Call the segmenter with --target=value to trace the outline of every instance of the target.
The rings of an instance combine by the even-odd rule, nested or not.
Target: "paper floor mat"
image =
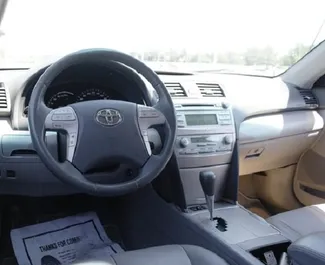
[[[14,251],[16,257],[19,265],[59,265],[70,264],[78,261],[87,260],[107,260],[111,254],[124,251],[118,244],[111,241],[107,236],[95,212],[89,212],[80,215],[72,216],[51,221],[15,229],[11,231],[11,238]]]

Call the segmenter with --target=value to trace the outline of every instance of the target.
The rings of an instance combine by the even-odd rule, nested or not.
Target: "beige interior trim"
[[[313,133],[308,133],[274,139],[266,141],[244,144],[240,144],[239,149],[239,169],[240,175],[244,175],[262,171],[265,171],[283,167],[293,164],[296,164],[299,159],[300,155],[317,139],[318,131]],[[249,156],[255,152],[262,152],[258,157]]]
[[[266,172],[265,171],[263,175],[259,174],[253,174],[253,179],[257,195],[258,198],[267,203],[269,207],[271,207],[274,213],[292,210],[298,208],[302,206],[297,199],[294,193],[292,185],[295,171],[297,165],[291,165],[286,167],[272,170]]]
[[[255,188],[253,181],[253,175],[251,174],[247,174],[249,175],[241,175],[239,179],[239,190],[242,194],[251,199],[256,199],[257,197],[256,191]]]
[[[325,199],[315,196],[301,189],[300,184],[301,184],[319,191],[325,191],[325,133],[324,128],[319,135],[316,141],[311,145],[309,149],[302,153],[300,157],[298,162],[297,167],[294,178],[294,191],[296,196],[301,203],[305,205],[311,205],[321,203],[325,203]],[[325,119],[325,110],[320,110],[319,113]]]
[[[270,214],[263,205],[258,199],[253,199],[247,196],[240,192],[238,194],[238,200],[240,204],[250,211],[256,214],[265,219],[271,216],[270,215]]]

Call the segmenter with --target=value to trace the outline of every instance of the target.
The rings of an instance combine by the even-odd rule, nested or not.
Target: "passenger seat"
[[[267,221],[273,225],[280,230],[283,234],[285,236],[292,241],[294,241],[304,236],[317,232],[325,232],[325,204],[320,204],[318,205],[309,206],[286,212],[278,214],[267,219]]]

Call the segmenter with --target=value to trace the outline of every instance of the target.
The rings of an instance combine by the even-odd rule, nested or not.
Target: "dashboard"
[[[234,150],[238,150],[239,171],[240,175],[273,169],[297,163],[300,156],[317,138],[324,125],[324,121],[317,111],[317,105],[305,100],[313,97],[310,91],[302,90],[285,83],[279,78],[272,78],[219,74],[185,74],[159,73],[159,77],[165,84],[172,98],[177,115],[178,129],[174,152],[179,173],[185,193],[186,204],[202,203],[204,197],[198,181],[198,176],[201,170],[211,170],[217,175],[220,182],[217,197],[222,195],[223,185],[230,183],[227,176],[233,157]],[[71,188],[59,182],[46,168],[33,150],[28,128],[28,110],[30,98],[33,88],[48,65],[44,65],[29,70],[0,72],[0,85],[3,81],[7,94],[7,107],[0,110],[1,143],[0,156],[0,174],[5,177],[8,172],[15,172],[15,180],[3,177],[0,193],[38,196],[67,194],[74,193]],[[149,85],[131,70],[122,69],[116,65],[110,69],[97,65],[83,65],[70,68],[61,73],[52,83],[44,97],[46,105],[53,109],[78,102],[93,100],[122,100],[143,104],[158,100]],[[47,139],[53,153],[57,152],[58,138],[56,134],[47,134]],[[126,167],[120,167],[115,174],[125,174]]]

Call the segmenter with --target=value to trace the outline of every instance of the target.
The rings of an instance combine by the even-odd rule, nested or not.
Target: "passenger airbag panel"
[[[253,117],[246,120],[240,124],[239,133],[239,144],[245,143],[256,142],[279,138],[289,136],[312,132],[321,130],[323,128],[324,124],[323,118],[315,111],[311,111],[302,111],[286,112],[278,114]]]

